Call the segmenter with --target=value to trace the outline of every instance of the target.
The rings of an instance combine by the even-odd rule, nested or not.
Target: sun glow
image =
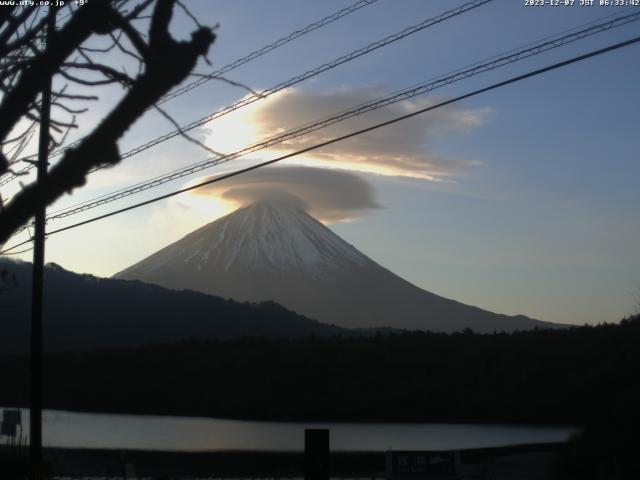
[[[375,175],[413,178],[432,181],[442,181],[442,175],[438,174],[431,174],[419,172],[409,172],[405,170],[391,167],[384,167],[378,164],[371,164],[364,162],[344,160],[329,160],[325,157],[310,155],[304,155],[293,159],[294,158],[282,162],[284,164],[326,168],[331,169],[373,174]],[[282,151],[278,153],[282,156]]]
[[[182,195],[175,199],[176,206],[188,209],[202,217],[208,221],[212,221],[222,217],[236,210],[240,206],[236,203],[225,199],[221,197],[217,197],[201,195],[196,190],[186,195]],[[196,181],[189,183],[197,183],[197,180],[203,179],[196,179]]]
[[[214,123],[206,129],[207,139],[206,144],[216,151],[225,154],[236,152],[257,143],[262,140],[259,130],[259,126],[253,119],[253,110],[258,106],[254,104],[246,108],[221,117]],[[245,158],[254,158],[256,154],[247,154]]]

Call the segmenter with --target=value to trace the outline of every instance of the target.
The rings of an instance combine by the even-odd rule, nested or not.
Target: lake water
[[[302,451],[304,447],[304,428],[330,428],[331,451],[377,451],[410,449],[433,450],[461,449],[565,441],[577,430],[572,427],[487,424],[403,423],[306,423],[264,422],[188,417],[154,416],[83,413],[49,410],[43,413],[43,442],[45,446],[80,448],[133,449],[175,451],[257,450],[280,451]],[[28,410],[22,410],[24,430],[28,434]]]

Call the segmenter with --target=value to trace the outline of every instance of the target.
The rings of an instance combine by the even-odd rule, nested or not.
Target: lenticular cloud
[[[289,166],[279,166],[255,170],[196,190],[193,194],[201,196],[212,196],[234,204],[240,207],[259,202],[277,203],[298,207],[325,223],[332,223],[357,218],[369,211],[380,207],[376,200],[372,186],[359,175],[345,171],[311,167]]]

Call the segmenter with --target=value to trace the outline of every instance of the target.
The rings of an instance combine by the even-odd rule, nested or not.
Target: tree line
[[[228,341],[185,341],[178,343],[71,353],[53,353],[46,356],[45,404],[47,408],[103,412],[186,415],[271,420],[400,421],[517,422],[583,424],[595,419],[634,418],[640,399],[640,349],[640,315],[612,324],[577,327],[565,330],[538,330],[511,333],[479,334],[468,331],[450,334],[425,332],[383,333],[367,337],[310,337],[298,339],[245,338]],[[5,405],[27,405],[28,362],[25,355],[0,355],[0,369],[4,374],[0,400]]]

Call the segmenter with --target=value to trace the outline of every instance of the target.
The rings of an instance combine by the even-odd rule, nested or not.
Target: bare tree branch
[[[168,31],[176,0],[155,0],[147,41],[129,22],[154,2],[145,0],[126,17],[117,8],[125,3],[111,4],[105,0],[93,0],[84,7],[76,10],[60,32],[55,32],[53,46],[48,45],[42,54],[35,55],[30,67],[22,71],[13,89],[9,89],[0,106],[0,139],[5,138],[20,117],[39,119],[36,114],[28,112],[34,106],[39,111],[36,98],[47,75],[59,74],[75,82],[81,81],[87,87],[117,80],[129,87],[123,97],[98,125],[74,147],[66,149],[59,160],[51,169],[44,181],[26,186],[0,211],[0,245],[21,226],[28,222],[35,209],[51,203],[64,194],[84,184],[90,171],[97,167],[113,165],[120,161],[117,142],[137,119],[171,89],[181,83],[194,68],[200,57],[205,57],[216,36],[211,28],[201,27],[193,32],[189,41],[176,41]],[[67,60],[92,34],[113,35],[115,30],[122,31],[138,53],[135,57],[144,61],[144,67],[135,79],[111,67],[92,60],[87,51],[78,54],[86,61],[80,62]],[[58,100],[94,100],[95,96],[71,94],[58,90]],[[69,70],[98,72],[105,80],[88,80],[77,76]],[[54,119],[52,127],[66,127],[65,136],[75,124],[75,118],[70,122]],[[189,137],[194,142],[216,154],[200,142]],[[61,142],[52,138],[49,144]],[[161,111],[172,122],[172,118]]]
[[[233,86],[241,88],[247,91],[253,95],[260,98],[265,98],[264,95],[254,90],[250,87],[242,83],[220,76],[209,74],[191,73],[190,76],[193,76],[203,78],[211,79],[221,81],[229,84]]]
[[[169,120],[183,138],[192,143],[196,145],[219,158],[225,155],[212,149],[205,144],[187,134],[177,122],[164,110],[160,107],[154,103],[153,107],[160,113],[168,120]]]
[[[44,53],[36,52],[36,57],[28,69],[22,71],[20,78],[14,88],[5,95],[0,106],[0,139],[4,139],[23,114],[28,105],[32,103],[43,87],[46,80],[59,70],[61,63],[83,42],[94,32],[107,30],[111,24],[105,19],[109,17],[111,8],[107,0],[94,0],[78,11],[65,26],[62,30],[53,35],[53,44]],[[0,173],[3,173],[2,169],[3,165],[0,165]]]

